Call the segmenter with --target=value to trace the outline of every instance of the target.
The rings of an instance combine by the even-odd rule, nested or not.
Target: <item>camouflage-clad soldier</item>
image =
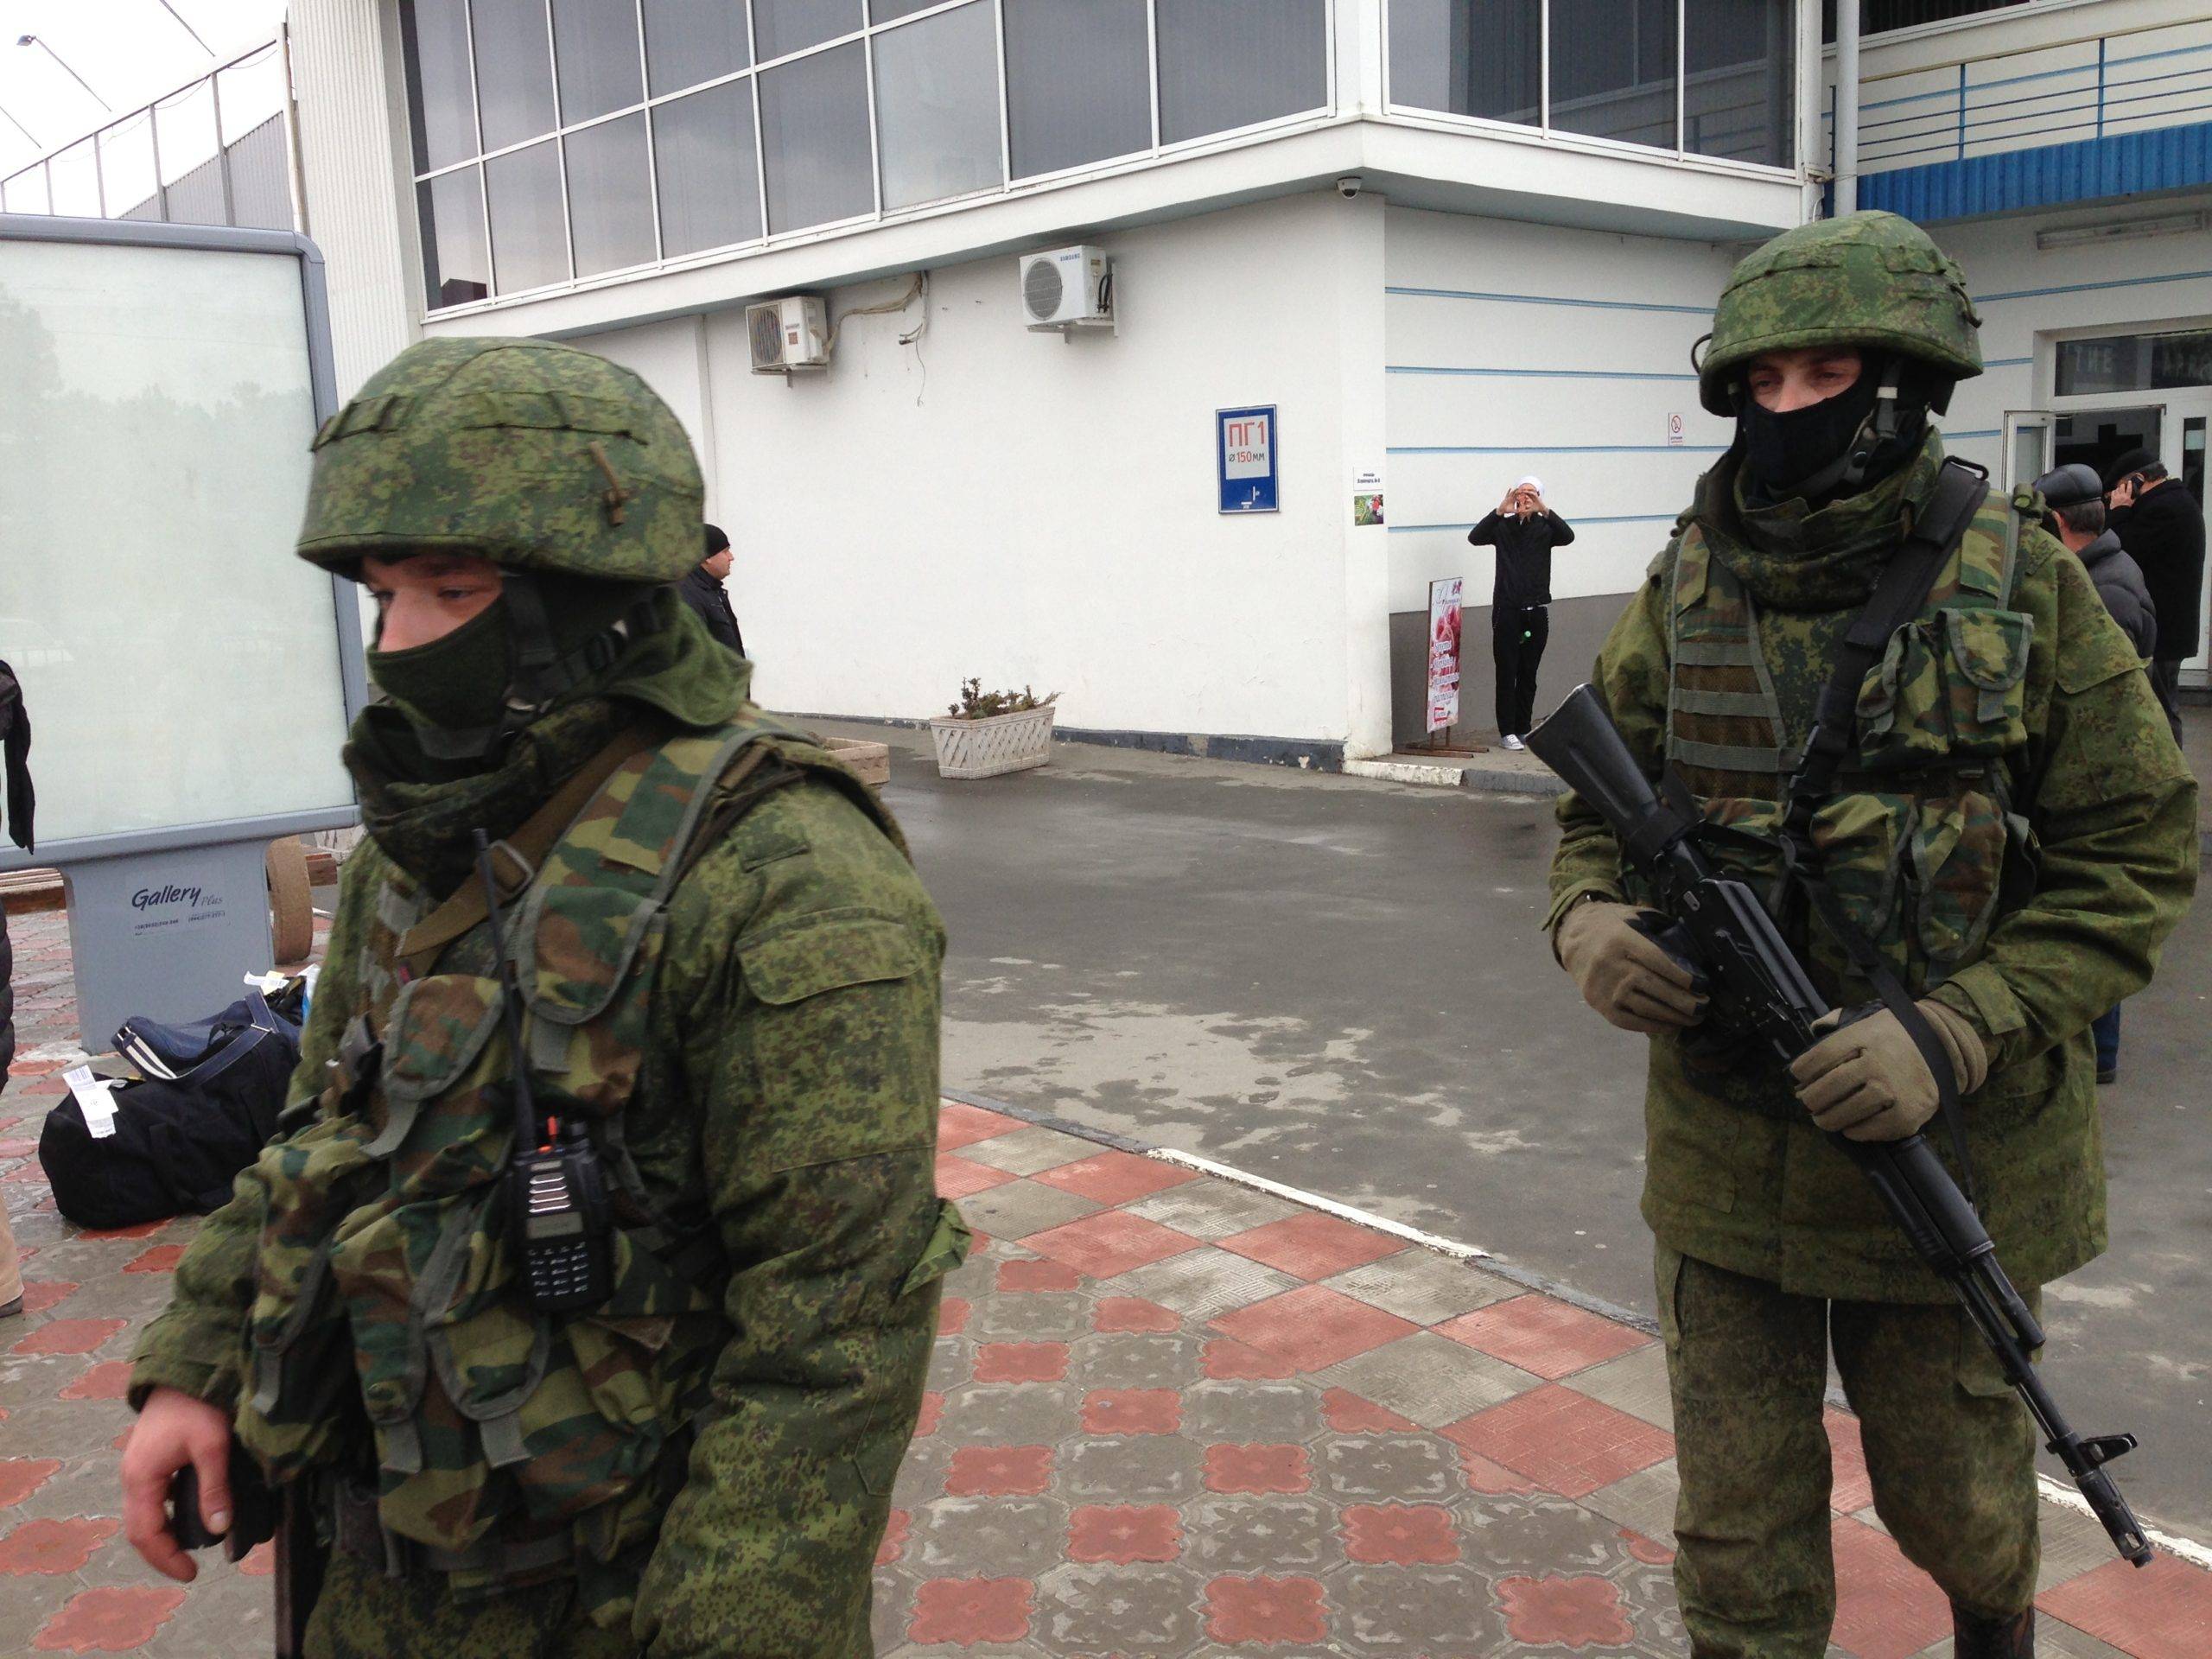
[[[634,375],[587,353],[543,343],[443,339],[403,352],[320,432],[301,556],[364,582],[379,612],[370,673],[389,700],[363,714],[347,748],[369,835],[349,863],[283,1128],[180,1262],[174,1300],[139,1347],[124,1472],[128,1534],[153,1566],[188,1580],[162,1506],[173,1471],[195,1467],[210,1526],[225,1526],[231,1440],[317,1518],[330,1554],[305,1641],[311,1656],[866,1655],[871,1564],[920,1401],[943,1273],[960,1257],[966,1233],[933,1191],[942,927],[880,804],[816,744],[768,721],[747,696],[748,665],[714,645],[671,586],[697,563],[702,485],[682,428]],[[524,1287],[505,1176],[518,1132],[493,934],[474,868],[475,830],[493,838],[506,938],[525,1001],[521,1046],[549,1144],[581,1134],[603,1172],[611,1215],[603,1300],[550,1313]]]
[[[1650,1034],[1644,1214],[1652,1229],[1681,1468],[1676,1584],[1700,1659],[1820,1659],[1835,1611],[1821,1400],[1830,1353],[1859,1414],[1878,1513],[1952,1599],[1959,1659],[2015,1659],[2031,1653],[2037,1550],[2033,1426],[1940,1280],[1920,1264],[1861,1175],[1819,1131],[1895,1140],[1927,1123],[1939,1103],[1934,1072],[1901,1021],[1885,1010],[1832,1033],[1794,1065],[1711,1065],[1684,1039],[1703,1014],[1687,974],[1628,925],[1638,893],[1598,814],[1569,795],[1552,874],[1554,947],[1590,1002],[1616,1026]],[[2144,986],[2195,885],[2196,791],[2141,673],[2078,560],[2039,528],[2031,500],[1990,493],[1858,692],[1850,753],[1809,825],[1827,887],[1908,988],[1955,1073],[1986,1222],[2015,1281],[2037,1288],[2092,1260],[2105,1246],[2105,1192],[2088,1028],[2095,1015]],[[1751,833],[1728,855],[1796,931],[1822,993],[1847,1008],[1873,995],[1821,921],[1785,901],[1773,848],[1790,777],[1843,637],[1936,487],[1944,451],[1928,418],[1981,363],[1960,271],[1917,228],[1891,214],[1859,213],[1785,232],[1740,263],[1722,296],[1700,369],[1701,402],[1738,429],[1602,648],[1594,679],[1647,772],[1679,771],[1707,820]]]

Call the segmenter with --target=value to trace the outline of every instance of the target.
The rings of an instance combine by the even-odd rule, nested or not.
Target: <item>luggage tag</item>
[[[110,1138],[114,1135],[116,1109],[111,1095],[117,1080],[95,1077],[89,1065],[82,1065],[64,1072],[64,1080],[79,1107],[90,1135],[93,1138]]]

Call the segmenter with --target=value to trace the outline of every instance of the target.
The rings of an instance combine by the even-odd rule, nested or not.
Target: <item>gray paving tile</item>
[[[1654,1343],[1570,1377],[1566,1386],[1649,1423],[1673,1431],[1673,1419],[1664,1348]]]
[[[1018,1179],[958,1201],[963,1215],[975,1228],[995,1239],[1020,1239],[1093,1213],[1102,1207],[1096,1202],[1030,1180]]]
[[[1668,1548],[1675,1548],[1674,1521],[1679,1490],[1679,1478],[1675,1459],[1669,1459],[1581,1498],[1582,1505]]]
[[[1305,1206],[1221,1179],[1206,1178],[1154,1194],[1125,1206],[1126,1211],[1202,1239],[1214,1240],[1292,1217],[1311,1213]]]
[[[1438,1428],[1539,1386],[1541,1379],[1508,1363],[1430,1332],[1421,1332],[1350,1358],[1316,1374],[1324,1385],[1343,1388],[1429,1428]]]
[[[1102,1148],[1096,1143],[1050,1128],[1032,1126],[958,1148],[956,1155],[1020,1176],[1033,1175],[1096,1154]]]
[[[1328,1287],[1419,1324],[1429,1326],[1521,1293],[1524,1287],[1432,1250],[1415,1249],[1354,1268],[1323,1281]]]
[[[1299,1287],[1304,1281],[1262,1264],[1216,1248],[1192,1251],[1119,1274],[1108,1282],[1113,1294],[1137,1296],[1171,1309],[1199,1323]]]

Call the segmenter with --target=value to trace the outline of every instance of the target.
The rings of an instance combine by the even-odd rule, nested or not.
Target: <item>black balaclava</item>
[[[1830,398],[1783,414],[1761,407],[1740,381],[1736,391],[1738,429],[1747,496],[1771,504],[1800,497],[1816,507],[1834,499],[1853,495],[1909,462],[1922,447],[1929,406],[1939,387],[1931,373],[1910,359],[1867,356],[1853,386]]]

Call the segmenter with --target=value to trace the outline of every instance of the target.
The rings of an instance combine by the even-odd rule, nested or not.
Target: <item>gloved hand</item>
[[[1689,1027],[1703,1019],[1707,999],[1692,989],[1694,976],[1650,938],[1630,925],[1642,912],[1636,906],[1592,899],[1577,903],[1565,912],[1554,932],[1554,949],[1560,963],[1573,977],[1586,1001],[1611,1024],[1623,1029],[1650,1035]]]
[[[1792,1064],[1791,1071],[1798,1097],[1819,1128],[1866,1141],[1900,1140],[1917,1132],[1935,1113],[1939,1103],[1937,1082],[1902,1022],[1886,1008],[1828,1034]],[[1923,999],[1915,1005],[1934,1030],[1948,1057],[1961,1097],[1979,1088],[1986,1078],[1988,1056],[1978,1033],[1957,1014],[1941,1002]],[[1821,1022],[1830,1027],[1842,1017],[1840,1010]]]

